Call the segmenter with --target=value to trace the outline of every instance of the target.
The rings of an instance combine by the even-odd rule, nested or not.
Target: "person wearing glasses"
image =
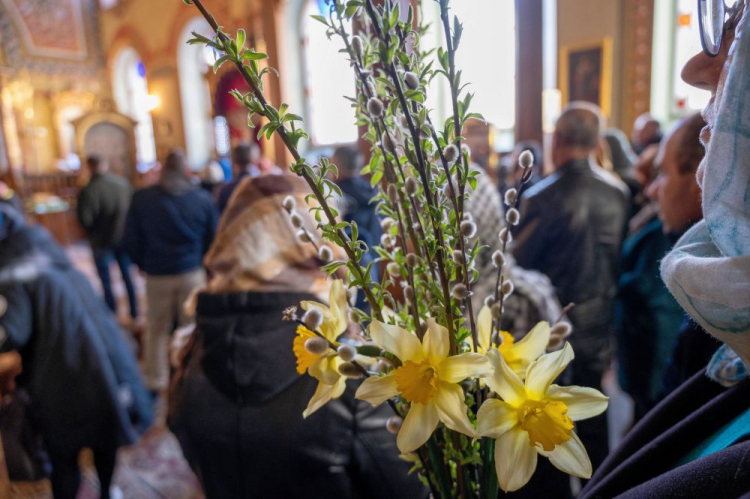
[[[741,34],[747,21],[747,1],[741,0],[728,5],[722,0],[698,0],[700,32],[704,50],[689,61],[683,69],[682,78],[691,85],[711,92],[711,99],[702,114],[707,123],[699,135],[708,153],[698,168],[697,177],[703,193],[703,220],[697,223],[682,236],[661,264],[662,279],[683,308],[702,328],[723,343],[709,363],[658,405],[635,427],[616,451],[608,457],[582,492],[581,498],[641,498],[645,497],[718,498],[750,497],[750,370],[750,185],[750,107],[746,102],[750,88],[750,33]]]

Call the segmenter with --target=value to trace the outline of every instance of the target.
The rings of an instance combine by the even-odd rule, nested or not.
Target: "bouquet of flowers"
[[[294,159],[290,169],[310,184],[309,206],[318,227],[304,227],[293,198],[283,200],[300,240],[315,244],[332,281],[329,303],[302,302],[303,316],[289,310],[286,318],[298,321],[294,348],[298,373],[318,379],[318,387],[305,412],[305,418],[344,392],[347,380],[363,378],[355,396],[374,405],[388,403],[394,412],[387,429],[396,434],[398,448],[438,498],[496,498],[499,488],[512,492],[529,482],[540,455],[562,471],[587,479],[592,471],[587,453],[576,433],[574,422],[602,414],[609,400],[595,389],[552,384],[575,356],[569,343],[553,353],[545,353],[551,338],[565,335],[567,324],[539,323],[517,342],[510,332],[499,330],[506,297],[513,292],[513,283],[507,279],[505,253],[511,234],[505,228],[499,234],[501,248],[492,255],[497,286],[478,312],[472,308],[472,286],[479,277],[474,263],[483,246],[475,237],[477,227],[465,207],[480,173],[470,167],[469,153],[462,145],[461,131],[467,120],[483,118],[470,110],[472,99],[454,62],[464,29],[457,18],[451,19],[449,0],[439,0],[444,44],[435,54],[419,51],[425,27],[414,27],[412,8],[403,16],[396,0],[329,0],[330,14],[316,17],[326,28],[329,39],[339,38],[357,80],[358,94],[349,98],[366,141],[371,145],[371,159],[363,171],[380,190],[372,202],[378,204],[384,231],[375,262],[363,263],[370,248],[358,237],[358,225],[340,220],[334,201],[342,192],[330,178],[339,171],[326,157],[312,166],[297,152],[300,140],[307,137],[300,118],[283,105],[276,109],[264,97],[264,77],[274,70],[265,64],[266,55],[245,47],[245,31],[229,37],[199,0],[183,0],[199,9],[217,34],[211,39],[197,34],[189,43],[206,44],[220,53],[215,70],[225,63],[235,64],[252,91],[232,93],[248,109],[250,127],[256,114],[264,118],[258,136],[278,134]],[[452,116],[442,124],[434,124],[425,103],[428,86],[433,78],[447,78],[452,98]],[[519,223],[518,189],[531,176],[532,156],[526,152],[519,160],[525,172],[518,186],[505,194],[507,227]],[[363,293],[368,306],[357,309],[350,304],[350,291]],[[372,265],[385,265],[385,276],[373,281]],[[347,260],[333,260],[332,244],[343,249]]]

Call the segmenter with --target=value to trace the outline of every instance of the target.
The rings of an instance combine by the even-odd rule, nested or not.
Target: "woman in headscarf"
[[[51,478],[53,495],[57,499],[75,499],[80,483],[78,456],[83,447],[92,449],[101,487],[101,498],[108,498],[117,449],[134,442],[153,420],[151,400],[140,375],[136,360],[114,318],[102,300],[97,297],[87,279],[73,267],[64,252],[44,228],[24,225],[23,215],[8,205],[0,203],[0,352],[18,351],[22,359],[23,370],[16,383],[29,394],[31,415],[42,436],[53,468]]]
[[[708,124],[700,134],[708,153],[698,170],[698,180],[703,190],[703,211],[705,219],[688,230],[662,262],[662,278],[681,305],[700,326],[724,343],[705,370],[701,370],[654,409],[635,427],[622,444],[602,465],[582,493],[583,498],[638,497],[727,498],[742,497],[750,491],[750,382],[747,375],[750,364],[750,174],[750,107],[747,102],[750,85],[750,35],[740,36],[747,22],[747,1],[739,0],[724,19],[724,0],[706,0],[700,4],[716,17],[717,25],[710,26],[711,15],[704,17],[702,29],[704,52],[693,57],[683,69],[682,78],[691,85],[711,91],[712,97],[703,114]]]
[[[196,327],[192,345],[182,363],[182,370],[170,396],[170,425],[183,446],[183,451],[199,477],[208,499],[261,497],[424,498],[428,493],[414,475],[408,475],[409,464],[399,459],[394,436],[385,429],[390,413],[387,404],[377,409],[354,399],[356,384],[351,382],[342,396],[303,419],[303,414],[319,383],[314,378],[297,374],[293,349],[295,326],[281,317],[305,300],[327,301],[332,280],[318,268],[323,264],[312,244],[301,242],[282,202],[298,204],[297,216],[308,232],[314,234],[317,224],[307,210],[304,197],[310,192],[305,182],[294,174],[264,175],[243,181],[233,195],[224,213],[214,242],[204,262],[211,276],[206,289],[197,296]]]

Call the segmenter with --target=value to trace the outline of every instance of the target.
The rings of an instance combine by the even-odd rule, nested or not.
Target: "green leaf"
[[[229,55],[224,55],[215,61],[215,62],[213,66],[213,70],[215,74],[217,73],[220,68],[226,61],[230,59]]]
[[[245,60],[255,61],[265,59],[268,57],[265,53],[260,53],[256,52],[252,49],[246,49],[242,55],[242,59]]]
[[[313,15],[310,17],[318,21],[327,26],[329,26],[328,20],[323,16],[319,15]]]
[[[245,42],[246,38],[246,34],[244,29],[239,29],[237,33],[236,42],[236,44],[238,52],[242,51],[244,47]]]

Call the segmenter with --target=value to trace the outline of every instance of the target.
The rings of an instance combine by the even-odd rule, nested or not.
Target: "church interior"
[[[326,20],[334,0],[202,0],[224,32],[233,35],[244,28],[245,46],[267,55],[260,67],[272,66],[278,73],[268,73],[262,93],[271,105],[297,114],[307,133],[293,152],[280,134],[257,133],[269,121],[261,113],[248,116],[248,107],[231,94],[252,92],[245,75],[234,64],[221,64],[219,49],[207,44],[188,42],[198,36],[213,39],[212,25],[189,0],[0,0],[0,203],[13,201],[22,214],[17,224],[42,228],[61,251],[44,264],[64,267],[62,279],[74,284],[82,274],[94,292],[73,302],[97,302],[77,313],[80,303],[63,306],[51,285],[23,279],[20,284],[5,259],[20,247],[11,242],[15,223],[0,210],[0,498],[204,498],[272,497],[264,492],[266,486],[248,481],[242,493],[210,484],[209,475],[224,472],[239,477],[257,465],[244,455],[242,437],[232,437],[222,429],[249,418],[239,433],[268,436],[276,427],[249,423],[264,404],[277,404],[251,391],[253,382],[278,395],[283,390],[294,392],[293,373],[278,376],[278,386],[266,387],[269,382],[260,371],[274,364],[250,353],[241,361],[241,352],[264,348],[259,339],[224,340],[202,345],[195,355],[205,355],[201,365],[206,372],[193,388],[182,392],[179,361],[173,362],[171,350],[183,337],[183,327],[196,320],[182,320],[191,303],[197,303],[197,330],[214,328],[241,306],[252,306],[231,297],[243,290],[239,282],[259,296],[256,319],[248,319],[246,314],[227,330],[252,320],[276,332],[283,330],[263,313],[277,305],[267,297],[296,279],[270,269],[295,260],[296,269],[311,255],[299,246],[300,237],[285,248],[277,236],[264,238],[259,231],[275,217],[266,203],[251,196],[271,196],[268,192],[282,187],[268,187],[262,181],[273,176],[287,179],[291,164],[302,161],[326,163],[332,157],[341,172],[348,159],[380,158],[378,147],[371,148],[366,121],[357,116],[358,94],[365,91],[352,69],[357,65],[341,53],[348,49],[315,16]],[[463,35],[454,61],[473,96],[472,105],[484,118],[465,121],[462,132],[452,135],[472,166],[483,173],[495,201],[478,200],[472,219],[475,231],[466,230],[468,242],[477,230],[484,245],[483,226],[496,203],[497,224],[518,225],[513,205],[518,195],[521,222],[511,237],[500,235],[503,253],[509,241],[520,273],[513,286],[498,288],[490,259],[486,263],[493,274],[489,286],[495,294],[521,296],[518,300],[538,309],[537,320],[548,320],[553,327],[566,314],[574,326],[569,342],[576,350],[576,361],[590,367],[600,360],[589,349],[608,353],[604,366],[583,382],[609,396],[608,412],[591,420],[603,421],[597,443],[582,423],[580,433],[594,466],[594,480],[563,475],[540,456],[538,474],[550,480],[531,481],[526,495],[507,494],[516,497],[612,497],[623,492],[596,471],[608,453],[595,448],[601,444],[611,452],[625,439],[640,419],[650,425],[650,410],[659,402],[658,389],[666,379],[677,331],[685,328],[686,315],[661,281],[659,264],[685,230],[701,220],[700,191],[693,172],[705,154],[684,145],[665,145],[712,103],[713,86],[688,82],[687,66],[694,63],[694,57],[706,50],[701,3],[724,5],[729,23],[746,8],[744,0],[450,0],[450,13],[462,21]],[[594,107],[600,115],[601,133],[589,156],[621,189],[592,211],[588,222],[577,223],[563,217],[551,223],[539,215],[548,232],[559,233],[565,223],[572,241],[583,224],[596,240],[574,239],[582,253],[565,253],[547,234],[547,252],[559,251],[563,260],[533,261],[515,252],[524,245],[533,246],[533,223],[524,221],[536,192],[544,191],[560,176],[562,116],[579,102]],[[79,339],[88,320],[94,328],[116,322],[123,341],[96,340],[96,349],[120,349],[110,357],[116,368],[132,364],[138,368],[129,375],[144,378],[150,426],[120,431],[119,451],[106,456],[106,450],[82,443],[83,453],[69,453],[50,443],[50,435],[85,433],[98,424],[74,415],[65,406],[83,406],[102,394],[84,380],[96,371],[81,370],[76,385],[49,383],[57,370],[88,363],[83,339],[65,343],[51,332],[75,322]],[[403,23],[409,11],[410,22],[426,27],[418,38],[421,50],[436,53],[443,42],[443,0],[367,0],[353,3],[366,12],[368,4],[392,10],[396,4]],[[683,192],[696,193],[698,213],[668,230],[669,216],[658,214],[671,153],[682,163],[697,159]],[[401,494],[367,491],[368,478],[362,470],[351,471],[349,461],[355,459],[357,445],[340,464],[331,464],[317,474],[350,475],[349,493],[310,490],[311,497],[431,497],[427,489],[406,493],[413,484],[399,485]],[[340,431],[326,428],[311,416],[312,427],[303,427],[301,416],[279,431],[279,449],[285,445],[310,448],[305,458],[329,451],[317,448],[307,432],[331,432],[326,434],[331,446],[340,446]],[[430,109],[434,124],[454,118],[453,89],[447,78],[434,78],[426,85],[424,106]],[[227,454],[237,453],[242,463],[208,465],[209,439],[190,434],[195,447],[189,449],[182,436],[205,424],[205,432],[222,436]],[[613,272],[607,289],[577,294],[559,267],[580,267],[592,290],[602,273]],[[196,297],[195,284],[216,290],[227,268],[244,264],[242,277],[233,277],[220,307],[219,301]],[[35,350],[35,332],[24,346],[15,346],[14,318],[23,314],[49,345],[45,352]],[[623,222],[606,221],[601,231],[595,228],[599,219],[609,217],[620,191],[626,192],[628,208]],[[734,447],[746,445],[750,436],[747,401],[729,410],[743,425]],[[74,423],[48,422],[59,433],[47,433],[48,413],[37,407],[38,398],[54,398],[54,413]],[[607,303],[597,314],[607,323],[587,327],[581,311],[600,298]],[[219,387],[197,401],[192,399],[203,384],[228,376],[237,392]],[[307,268],[302,270],[295,286],[318,297],[322,288]],[[523,282],[549,290],[554,306],[527,297]],[[682,348],[704,349],[703,362],[722,344],[700,331],[711,343],[680,344]],[[457,484],[454,497],[499,497],[472,494],[458,477],[461,468],[451,460]],[[418,285],[404,283],[392,294],[407,305]],[[644,480],[637,468],[621,471],[611,454],[601,470],[630,474]],[[534,175],[515,170],[527,151],[534,153]],[[101,176],[117,177],[95,202],[94,181]],[[269,452],[269,460],[284,463],[303,458],[291,452]],[[124,210],[109,222],[97,225],[96,214],[103,210]],[[248,264],[238,262],[252,254],[267,253],[267,259],[250,270]],[[297,464],[289,464],[288,482],[302,481],[313,471],[298,473]],[[173,203],[156,199],[155,187],[186,199]],[[592,331],[605,331],[611,350],[586,336]],[[217,375],[218,365],[247,362],[248,367]],[[61,472],[66,452],[74,485],[66,484]],[[357,209],[366,210],[372,187],[366,181],[358,192],[368,198]],[[343,205],[357,199],[339,180]],[[255,192],[240,181],[245,177],[262,179]],[[292,418],[283,412],[284,405],[269,410],[270,418]],[[574,123],[573,137],[585,133],[585,117]],[[481,301],[479,283],[473,312],[496,302]],[[138,391],[124,395],[121,389],[114,396],[140,403]],[[124,416],[120,402],[114,402],[110,421]],[[750,472],[746,465],[738,473],[738,482],[750,483]],[[185,178],[171,179],[176,162],[184,166]],[[316,247],[311,256],[329,263],[332,257]],[[599,250],[617,240],[613,260]],[[647,223],[660,223],[645,236],[634,236]],[[173,407],[173,400],[186,404],[190,420]],[[314,388],[300,388],[303,410]],[[381,262],[380,277],[390,275],[393,263]],[[376,231],[391,231],[379,212]],[[164,327],[169,330],[158,344],[154,330]],[[188,200],[186,192],[195,189],[207,195]],[[696,319],[688,328],[713,330]],[[338,427],[358,427],[358,415]],[[353,34],[363,29],[359,20],[348,25]],[[284,206],[296,229],[294,206]],[[237,395],[232,410],[217,409]],[[730,274],[742,282],[749,266],[744,262],[742,274]],[[653,492],[622,497],[666,497]],[[455,300],[475,301],[453,289]],[[492,255],[498,232],[490,227]],[[377,199],[394,201],[390,188]],[[584,180],[564,196],[573,199]],[[53,391],[53,386],[70,387],[69,394]],[[280,499],[299,497],[292,492],[279,492]],[[200,237],[190,236],[205,218]],[[255,459],[267,452],[255,443]],[[576,366],[567,374],[578,385]],[[376,235],[369,247],[389,239]],[[114,239],[127,238],[130,251]],[[159,228],[182,216],[180,224]],[[240,230],[254,240],[241,242]],[[109,467],[108,487],[101,469]],[[410,244],[400,242],[404,258]],[[373,444],[395,449],[394,442]],[[742,381],[732,390],[748,390]],[[502,489],[508,486],[498,468]],[[390,87],[378,80],[378,91]],[[528,190],[519,189],[532,176]],[[157,309],[168,309],[172,315],[159,314]],[[483,282],[478,258],[478,283]],[[658,328],[675,330],[664,336]],[[741,497],[716,493],[716,497]],[[477,197],[482,189],[472,186]]]

